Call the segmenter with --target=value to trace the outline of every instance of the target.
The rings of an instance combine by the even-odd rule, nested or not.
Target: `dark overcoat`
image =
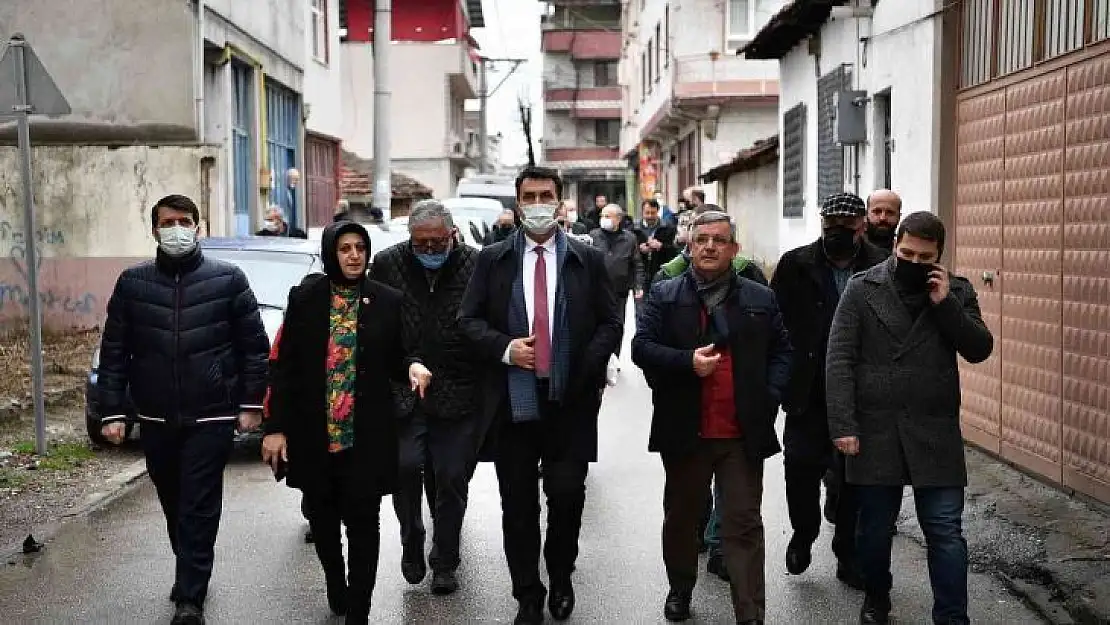
[[[899,485],[908,483],[916,487],[965,487],[967,477],[960,423],[961,391],[957,355],[974,364],[990,357],[994,339],[982,319],[975,291],[968,280],[950,274],[950,291],[948,297],[927,309],[915,320],[897,292],[893,279],[895,256],[851,278],[836,309],[827,346],[826,393],[830,438],[854,436],[859,438],[860,454],[846,457],[847,482],[865,485]]]

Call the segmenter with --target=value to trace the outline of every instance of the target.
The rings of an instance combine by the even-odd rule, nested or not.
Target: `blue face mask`
[[[448,258],[449,251],[438,253],[414,253],[417,259],[423,267],[429,270],[437,270],[443,266]]]

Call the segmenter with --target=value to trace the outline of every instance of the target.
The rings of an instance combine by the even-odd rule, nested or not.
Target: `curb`
[[[73,519],[90,514],[108,505],[127,494],[136,487],[147,472],[145,458],[133,462],[120,471],[110,477],[95,491],[86,496],[84,500],[63,514],[58,520],[39,528],[39,534],[35,539],[45,546],[54,538],[64,525]],[[22,540],[18,543],[0,548],[0,564],[11,564],[23,557],[33,557],[39,554],[24,554],[22,550]]]

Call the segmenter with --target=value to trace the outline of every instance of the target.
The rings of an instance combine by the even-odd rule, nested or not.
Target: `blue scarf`
[[[553,331],[551,339],[552,364],[549,385],[549,400],[557,402],[562,399],[569,373],[571,344],[567,313],[566,296],[562,276],[568,246],[566,234],[558,230],[555,235],[557,265]],[[508,366],[508,386],[513,422],[538,421],[540,417],[535,372],[514,366]],[[523,260],[526,249],[524,232],[518,230],[513,236],[513,243],[517,258],[517,268],[508,310],[509,334],[515,338],[529,336],[531,332],[531,323],[528,317],[524,293]]]

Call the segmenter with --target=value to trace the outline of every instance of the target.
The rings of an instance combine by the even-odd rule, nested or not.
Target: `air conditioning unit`
[[[465,153],[465,149],[464,144],[460,141],[455,141],[452,145],[452,151],[451,149],[452,156],[463,156]]]

